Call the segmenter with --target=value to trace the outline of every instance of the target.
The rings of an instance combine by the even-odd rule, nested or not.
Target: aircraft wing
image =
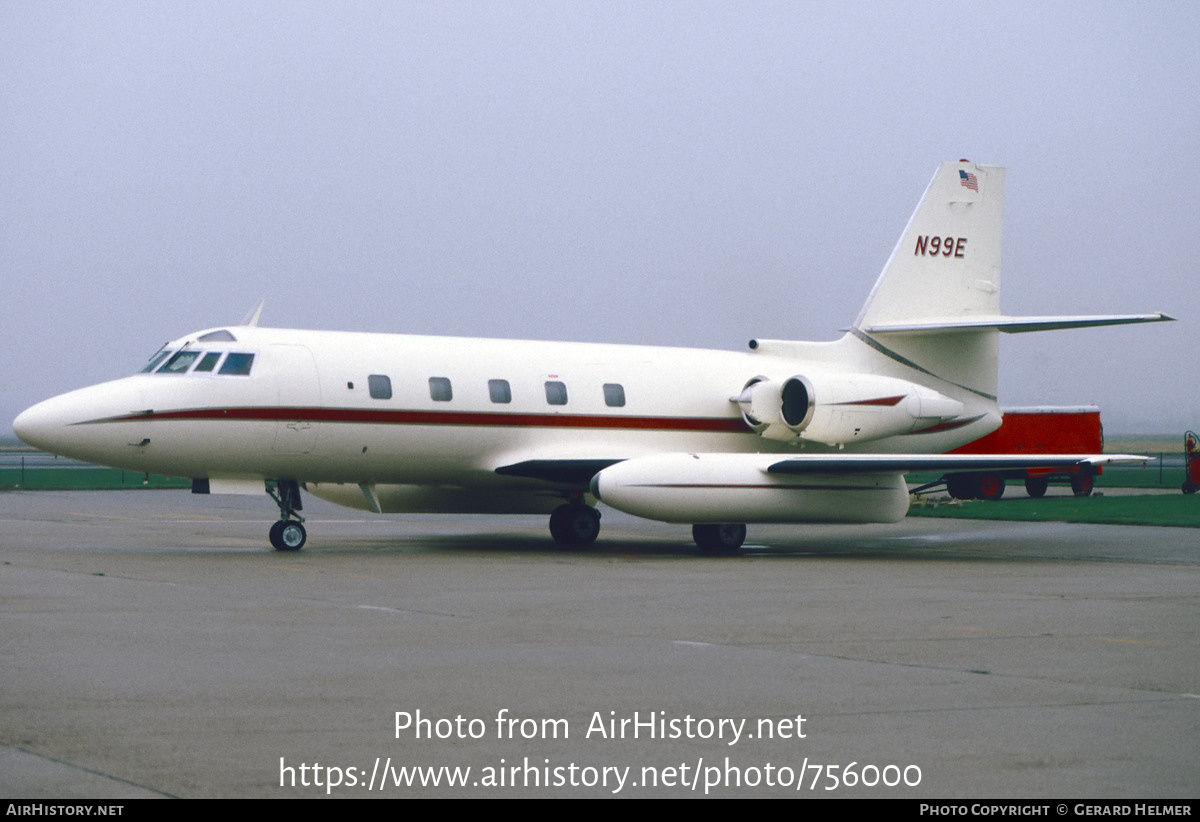
[[[771,474],[839,474],[930,471],[978,471],[1039,468],[1057,468],[1143,462],[1151,458],[1145,456],[1124,454],[1027,455],[905,454],[815,454],[790,456],[771,463],[765,470]]]
[[[759,469],[771,474],[835,474],[902,473],[921,471],[977,471],[1040,468],[1060,468],[1117,463],[1145,462],[1149,457],[1138,455],[1098,455],[1094,454],[1050,455],[881,454],[802,454],[778,458]],[[524,477],[562,484],[586,487],[594,476],[609,467],[627,460],[619,458],[592,458],[588,459],[531,459],[500,466],[494,472],[504,476]],[[747,455],[745,459],[761,466],[764,455]],[[740,455],[727,455],[735,460]]]
[[[507,476],[523,477],[544,480],[556,483],[586,487],[594,475],[606,468],[621,461],[621,459],[530,459],[496,468],[495,473]]]
[[[1108,463],[1145,461],[1149,458],[1136,455],[1053,455],[835,454],[673,453],[636,457],[603,469],[591,480],[591,495],[612,507],[634,515],[666,522],[701,524],[724,523],[813,522],[833,523],[894,522],[903,518],[908,510],[910,492],[902,474],[912,471],[956,472],[1094,466]]]

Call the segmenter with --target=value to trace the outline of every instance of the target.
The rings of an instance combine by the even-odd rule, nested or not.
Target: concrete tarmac
[[[1200,793],[1200,548],[1193,529],[910,519],[892,526],[752,526],[744,557],[698,558],[687,528],[648,523],[605,509],[600,543],[580,553],[554,547],[542,517],[374,516],[306,500],[310,544],[296,555],[270,551],[265,535],[276,511],[268,498],[200,497],[174,491],[0,493],[0,794],[30,798],[243,797],[770,796],[956,798],[1196,798]]]

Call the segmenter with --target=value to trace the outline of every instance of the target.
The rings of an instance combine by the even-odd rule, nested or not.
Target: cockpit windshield
[[[199,355],[199,351],[181,350],[173,356],[159,369],[157,373],[168,373],[175,374],[186,373]]]
[[[214,374],[228,376],[249,376],[256,355],[248,352],[207,351],[186,348],[175,350],[165,346],[148,361],[139,373],[172,374]]]
[[[165,346],[153,355],[145,366],[141,368],[139,373],[148,373],[154,371],[172,352]]]

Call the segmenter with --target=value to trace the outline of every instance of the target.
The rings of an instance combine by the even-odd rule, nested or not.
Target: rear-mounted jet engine
[[[735,399],[748,426],[764,438],[788,442],[804,439],[831,445],[869,441],[909,432],[954,419],[963,413],[963,404],[926,387],[898,379],[873,375],[854,375],[832,378],[795,375],[781,382],[761,376],[751,379]]]

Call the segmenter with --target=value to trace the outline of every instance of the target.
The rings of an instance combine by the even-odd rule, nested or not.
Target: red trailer
[[[1027,407],[1002,409],[1002,425],[990,434],[951,452],[958,454],[1097,454],[1102,452],[1103,436],[1099,408],[1095,406],[1072,407]],[[1000,499],[1004,492],[1006,481],[1012,479],[1022,480],[1029,496],[1042,497],[1051,482],[1068,482],[1076,496],[1089,496],[1093,490],[1094,475],[1101,471],[1098,466],[1066,469],[1019,469],[1000,471],[950,473],[943,477],[948,493],[958,499]]]
[[[1194,431],[1186,431],[1185,436],[1184,448],[1185,468],[1185,477],[1182,487],[1183,494],[1193,494],[1200,488],[1200,438]]]

